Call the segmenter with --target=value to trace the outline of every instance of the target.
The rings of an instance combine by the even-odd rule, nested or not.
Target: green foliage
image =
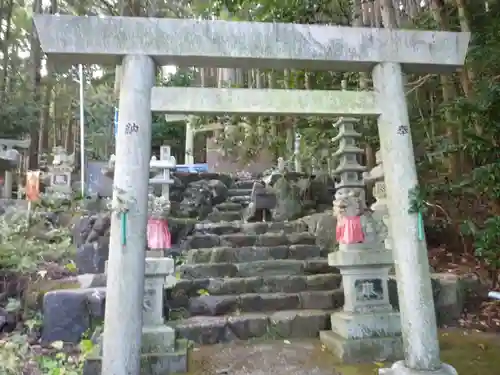
[[[0,215],[0,270],[18,272],[27,274],[39,271],[39,267],[48,262],[63,262],[68,263],[74,255],[74,248],[71,244],[71,234],[69,228],[55,228],[46,219],[47,212],[64,212],[69,213],[74,211],[71,203],[67,205],[67,200],[59,201],[55,199],[51,199],[46,197],[32,207],[29,219],[26,211]]]
[[[484,223],[481,229],[478,229],[472,222],[468,221],[461,228],[464,234],[471,235],[474,239],[475,255],[485,262],[492,271],[497,272],[500,268],[500,216],[494,216],[487,219]]]
[[[0,340],[0,374],[5,375],[33,374],[50,375],[81,375],[83,370],[85,359],[92,351],[94,346],[91,340],[86,339],[82,340],[76,350],[65,347],[64,342],[55,342],[51,344],[50,352],[37,350],[29,345],[29,336],[25,333],[14,333]]]

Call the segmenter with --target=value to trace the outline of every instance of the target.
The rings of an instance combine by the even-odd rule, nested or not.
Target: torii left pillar
[[[119,104],[119,122],[116,146],[116,157],[113,200],[115,204],[122,191],[125,199],[128,211],[125,217],[117,213],[112,214],[110,241],[110,248],[107,275],[107,290],[103,340],[102,375],[136,375],[140,373],[140,362],[143,314],[146,232],[148,210],[147,205],[151,147],[152,120],[150,103],[151,99],[151,90],[154,84],[155,64],[149,56],[125,56],[122,65],[122,77]],[[121,220],[127,220],[124,226]]]

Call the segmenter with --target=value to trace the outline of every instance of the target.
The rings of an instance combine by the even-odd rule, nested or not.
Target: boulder
[[[309,232],[315,235],[316,239],[316,244],[322,248],[327,249],[331,252],[336,251],[337,247],[336,234],[337,219],[334,217],[332,209],[321,213],[317,213],[300,218],[297,222],[306,224]]]
[[[222,203],[228,198],[228,188],[221,180],[213,179],[208,181],[208,188],[209,188],[212,195],[212,204],[215,205]]]
[[[51,291],[45,294],[43,304],[43,319],[42,342],[46,344],[56,341],[60,341],[72,343],[78,343],[84,333],[102,321],[104,317],[105,288],[90,288],[88,289],[62,290]]]
[[[100,273],[104,272],[104,265],[108,258],[109,254],[109,240],[111,220],[111,214],[107,212],[103,213],[83,216],[77,220],[73,228],[73,241],[77,248],[75,263],[79,274],[94,273]]]
[[[105,264],[109,257],[109,237],[99,237],[96,241],[84,244],[77,248],[75,262],[78,274],[92,274],[103,273],[105,270]]]
[[[195,225],[198,221],[196,219],[182,218],[169,218],[168,221],[169,230],[171,235],[171,244],[179,244],[182,240],[191,235],[194,231]]]
[[[215,179],[209,180],[200,180],[189,183],[183,194],[183,199],[180,204],[177,212],[173,212],[173,215],[177,217],[186,217],[204,219],[212,210],[213,205],[224,202],[228,196],[228,188],[222,181]]]

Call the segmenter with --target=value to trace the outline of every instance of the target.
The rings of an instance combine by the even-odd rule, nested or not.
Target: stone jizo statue
[[[340,195],[333,203],[333,214],[337,217],[336,238],[339,244],[356,244],[360,243],[376,245],[383,242],[387,236],[387,229],[381,218],[374,216],[371,210],[366,209],[363,194],[359,191],[353,190],[344,195]]]

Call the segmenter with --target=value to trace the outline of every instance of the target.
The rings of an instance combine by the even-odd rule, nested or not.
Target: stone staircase
[[[213,212],[208,215],[207,220],[211,222],[229,222],[239,220],[242,218],[242,209],[246,207],[250,202],[251,193],[254,180],[244,181],[236,182],[233,188],[229,189],[229,196],[226,201],[215,206]]]
[[[182,311],[183,319],[173,320],[178,334],[199,344],[213,344],[235,340],[245,340],[255,338],[275,338],[316,337],[321,330],[329,329],[329,314],[343,305],[343,292],[341,288],[341,279],[337,269],[327,265],[327,250],[317,246],[315,237],[307,231],[305,223],[246,223],[234,222],[200,223],[196,225],[195,232],[183,245],[186,262],[179,269],[181,278],[170,294],[170,308],[175,312]],[[249,187],[240,187],[231,191],[231,198],[249,197]],[[243,207],[246,202],[238,203],[234,201],[224,203],[222,207],[234,207],[234,209],[220,212],[236,212],[236,203]]]

